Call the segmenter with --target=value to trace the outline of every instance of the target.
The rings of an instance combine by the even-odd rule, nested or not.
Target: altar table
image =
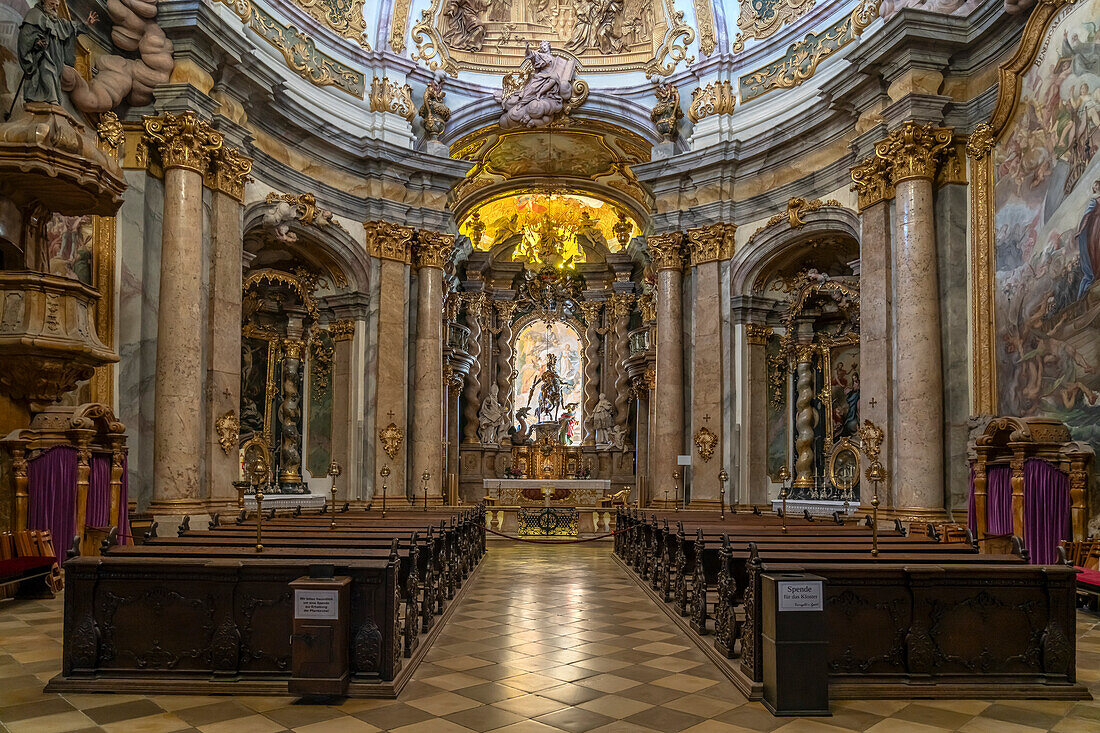
[[[542,505],[546,503],[543,488],[551,488],[550,505],[568,505],[584,507],[596,507],[605,494],[611,493],[611,481],[598,479],[487,479],[482,482],[487,495],[495,500],[498,506]]]

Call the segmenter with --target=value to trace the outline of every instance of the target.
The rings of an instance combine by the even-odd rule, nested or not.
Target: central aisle
[[[443,720],[425,720],[431,714],[480,732],[534,719],[539,725],[519,725],[516,731],[648,731],[681,731],[741,706],[746,700],[614,562],[609,543],[554,546],[491,542],[480,573],[396,703],[357,714],[360,719],[386,729],[420,721],[426,725],[403,730],[448,731]],[[754,706],[744,724],[766,713]]]

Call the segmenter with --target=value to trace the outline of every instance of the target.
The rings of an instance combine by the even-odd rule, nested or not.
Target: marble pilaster
[[[413,228],[377,221],[365,223],[369,254],[380,259],[375,367],[375,428],[373,437],[375,470],[372,485],[379,487],[384,483],[389,501],[404,501],[406,497],[406,470],[408,458],[408,424],[407,413],[408,363],[407,318],[409,302],[409,266]],[[384,482],[379,473],[382,467],[388,467],[391,473]],[[387,444],[392,446],[393,455],[385,451]],[[380,492],[377,488],[373,496],[380,499]],[[396,508],[400,503],[391,503]]]
[[[164,171],[164,194],[155,385],[154,474],[153,514],[172,515],[201,512],[208,490],[204,477],[204,400],[205,366],[201,355],[206,326],[203,321],[203,226],[203,176],[209,165],[209,156],[222,146],[222,137],[191,111],[159,118],[146,118],[144,122],[148,144],[160,156]]]
[[[652,435],[651,463],[653,470],[651,481],[651,496],[653,503],[664,503],[667,490],[669,504],[682,495],[683,477],[675,478],[673,473],[681,473],[676,461],[684,446],[684,426],[682,295],[683,261],[682,234],[674,232],[650,236],[648,242],[657,271],[656,393],[653,400],[658,418]]]
[[[443,267],[452,250],[454,237],[427,231],[420,231],[414,248],[418,279],[416,349],[413,383],[413,418],[411,426],[411,487],[419,505],[423,505],[426,491],[428,504],[442,505],[445,480],[443,468],[444,398],[442,354],[443,340]],[[429,477],[425,486],[424,475]]]
[[[350,490],[352,472],[348,470],[350,466],[353,446],[351,441],[357,433],[352,410],[353,403],[352,390],[352,364],[354,339],[356,328],[355,321],[343,320],[332,323],[329,328],[334,340],[334,356],[332,386],[333,391],[332,412],[332,457],[343,469],[342,475],[337,480],[338,499],[347,500],[353,498]]]
[[[759,506],[769,504],[769,478],[767,472],[768,446],[766,440],[761,440],[759,436],[768,435],[768,404],[769,395],[766,344],[767,334],[771,331],[766,327],[752,323],[744,325],[744,337],[742,341],[742,355],[743,363],[741,393],[744,397],[741,416],[740,449],[741,454],[738,503]]]
[[[733,255],[734,225],[721,223],[689,230],[693,291],[692,306],[691,354],[692,358],[691,395],[692,476],[689,508],[718,509],[722,501],[719,477],[725,454],[725,441],[723,413],[723,379],[726,348],[722,341],[721,321],[716,315],[721,311],[721,261]]]
[[[238,477],[238,439],[233,433],[239,430],[241,347],[242,253],[242,227],[244,186],[253,162],[233,148],[221,147],[214,156],[207,174],[207,183],[212,190],[210,273],[208,298],[209,338],[207,349],[206,459],[206,479],[211,500],[218,503],[235,502],[237,494],[232,484]]]

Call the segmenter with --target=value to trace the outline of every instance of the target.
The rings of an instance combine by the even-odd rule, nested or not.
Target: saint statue
[[[546,366],[538,375],[531,386],[527,402],[528,407],[537,387],[540,391],[538,405],[535,414],[536,421],[543,419],[558,421],[558,414],[563,404],[563,388],[564,382],[556,370],[556,358],[555,354],[548,354]]]
[[[526,48],[525,62],[530,62],[531,70],[522,87],[506,94],[497,93],[496,97],[504,111],[498,122],[502,129],[521,127],[534,128],[547,126],[559,115],[571,111],[583,98],[574,99],[574,85],[575,63],[573,59],[554,56],[548,41],[541,41],[537,49]]]
[[[613,428],[615,423],[611,404],[607,399],[604,393],[600,392],[598,403],[593,412],[593,426],[595,433],[595,440],[596,444],[607,444],[611,442],[610,429]]]
[[[479,438],[482,444],[496,444],[499,440],[498,434],[504,415],[504,410],[498,399],[499,390],[497,384],[493,383],[490,387],[488,397],[482,402],[478,416],[479,422]]]
[[[98,23],[98,16],[94,11],[89,13],[86,25],[78,20],[74,21],[60,17],[60,0],[40,0],[39,4],[27,13],[20,28],[18,40],[18,49],[20,64],[24,74],[23,93],[25,102],[39,102],[62,106],[62,75],[66,67],[72,67],[75,63],[75,46],[78,34],[88,32],[88,26]]]

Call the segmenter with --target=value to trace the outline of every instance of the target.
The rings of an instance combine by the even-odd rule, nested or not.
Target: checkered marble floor
[[[608,543],[552,547],[491,543],[482,570],[398,700],[352,700],[329,706],[297,704],[293,698],[82,695],[44,694],[41,688],[60,667],[62,602],[0,602],[0,727],[12,733],[58,733],[62,731],[256,733],[292,730],[314,733],[352,733],[386,730],[402,733],[601,731],[732,733],[751,731],[832,731],[1014,733],[1100,731],[1100,702],[990,701],[834,701],[832,718],[774,718],[758,703],[748,703],[694,645],[612,560]],[[1078,675],[1100,698],[1100,616],[1078,613]]]

